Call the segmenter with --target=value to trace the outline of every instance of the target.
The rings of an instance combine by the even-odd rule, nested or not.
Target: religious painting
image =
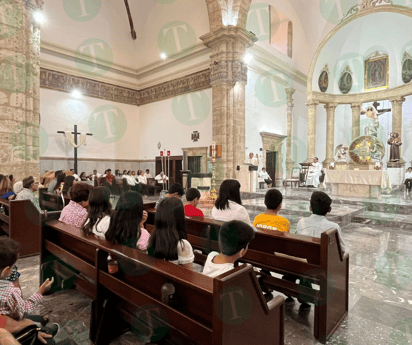
[[[389,59],[388,55],[379,55],[377,52],[374,56],[365,61],[365,91],[372,91],[377,90],[384,89],[388,88],[389,84]]]
[[[319,88],[321,92],[326,92],[327,88],[328,88],[329,80],[328,72],[325,70],[323,70],[320,75],[319,78],[318,82]]]
[[[412,79],[412,58],[409,54],[405,53],[406,55],[404,58],[402,65],[402,79],[405,84],[409,83]]]
[[[339,80],[338,83],[339,88],[342,93],[345,94],[349,93],[352,87],[353,81],[352,74],[347,70],[345,70],[341,75]]]

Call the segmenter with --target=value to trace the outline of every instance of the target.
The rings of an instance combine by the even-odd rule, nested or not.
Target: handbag
[[[37,341],[38,336],[38,332],[42,329],[35,325],[26,326],[23,330],[13,333],[14,338],[21,344],[24,345],[35,345]]]

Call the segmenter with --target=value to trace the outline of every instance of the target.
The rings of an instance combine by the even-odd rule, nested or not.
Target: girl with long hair
[[[122,194],[111,217],[109,228],[105,235],[106,239],[112,243],[125,245],[132,248],[137,248],[146,251],[150,235],[143,227],[143,224],[147,218],[147,214],[143,210],[143,201],[142,197],[139,193],[132,191],[128,191]]]
[[[161,259],[163,259],[190,269],[193,269],[194,254],[190,243],[186,240],[185,219],[183,203],[180,199],[174,198],[164,198],[158,205],[155,217],[155,228],[150,238],[148,252],[152,256]]]
[[[56,182],[57,180],[56,184],[53,189],[53,192],[58,194],[59,189],[60,191],[61,184],[65,182],[66,174],[64,173],[59,173],[61,174],[57,175]]]
[[[89,197],[89,207],[88,214],[87,218],[83,224],[82,227],[83,232],[87,235],[94,234],[101,237],[105,237],[105,233],[106,233],[109,227],[110,223],[110,217],[112,209],[112,206],[110,202],[110,190],[105,187],[96,187],[91,190]]]
[[[237,180],[229,179],[222,182],[219,191],[219,195],[212,210],[212,218],[217,220],[224,221],[228,221],[237,220],[242,221],[249,225],[252,225],[250,219],[249,215],[247,211],[242,205],[240,194],[240,189],[241,185]]]

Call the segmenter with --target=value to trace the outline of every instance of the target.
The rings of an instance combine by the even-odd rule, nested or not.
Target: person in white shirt
[[[92,177],[91,175],[93,181],[97,178],[101,177],[102,175],[97,172],[97,170],[93,170],[93,172]]]
[[[265,182],[268,186],[269,189],[272,185],[272,180],[267,172],[265,168],[262,168],[262,170],[259,174],[260,181],[258,182]]]
[[[110,202],[110,190],[105,187],[96,187],[91,190],[89,197],[89,206],[88,215],[86,220],[82,226],[83,232],[87,235],[92,234],[92,233],[101,238],[105,238],[105,234],[109,228],[110,222],[110,217],[112,210],[112,206]]]
[[[75,173],[74,169],[70,169],[71,172],[73,172],[73,175],[72,175],[75,179],[75,181],[81,181],[80,177]]]
[[[138,183],[135,177],[136,176],[133,176],[131,171],[128,171],[127,174],[128,175],[122,176],[126,178],[127,182],[130,186],[134,186]]]
[[[150,174],[150,173],[149,169],[146,169],[145,175],[147,179],[152,178],[154,177]]]
[[[316,188],[319,186],[320,182],[319,178],[320,178],[323,167],[322,163],[319,163],[318,159],[319,158],[315,157],[313,162],[309,168],[307,176],[306,185],[307,186],[313,186]]]
[[[411,191],[412,185],[412,167],[409,167],[407,170],[405,177],[405,184],[407,189],[408,195]]]
[[[240,190],[241,185],[237,180],[229,179],[222,182],[219,191],[219,195],[212,210],[212,218],[217,220],[224,221],[228,221],[237,220],[242,221],[249,225],[251,225],[250,217],[246,209],[241,205]]]
[[[218,238],[221,253],[213,251],[209,254],[205,263],[202,273],[211,277],[215,277],[233,269],[235,261],[239,259],[245,255],[248,248],[248,244],[255,238],[255,233],[252,227],[241,221],[234,220],[223,224],[220,228]],[[233,238],[237,239],[236,243],[233,242]]]
[[[144,173],[144,171],[140,170],[139,169],[137,177],[138,181],[142,184],[147,184],[147,178]]]
[[[160,174],[155,177],[155,179],[158,183],[161,187],[162,185],[162,189],[164,189],[164,184],[165,186],[166,181],[168,181],[168,177],[162,172]]]

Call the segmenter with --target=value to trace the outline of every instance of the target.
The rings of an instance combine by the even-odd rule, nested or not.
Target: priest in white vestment
[[[308,171],[306,183],[306,186],[314,186],[316,189],[319,185],[321,181],[319,181],[323,167],[322,163],[319,162],[317,157],[316,156]]]

